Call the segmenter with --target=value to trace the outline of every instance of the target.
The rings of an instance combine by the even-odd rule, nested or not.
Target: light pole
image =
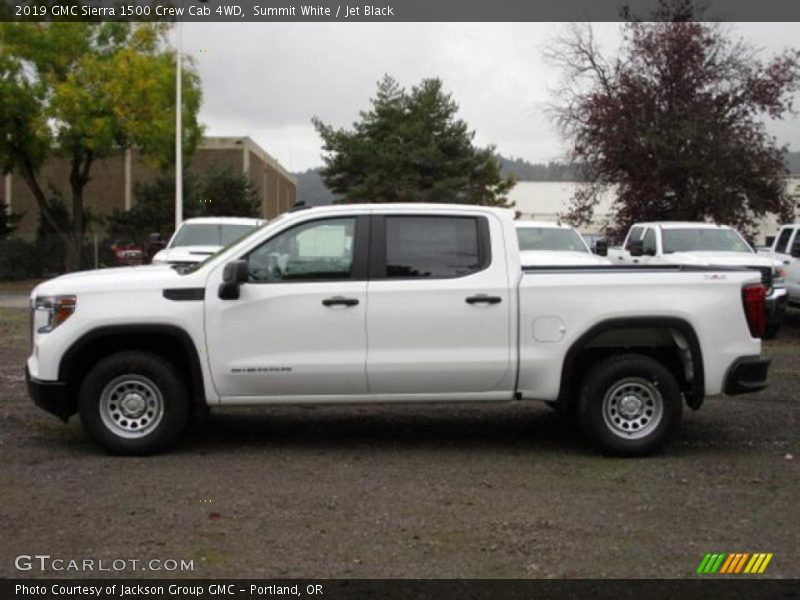
[[[175,124],[176,128],[175,147],[175,230],[179,227],[183,219],[183,189],[182,172],[183,168],[182,159],[182,58],[181,54],[182,34],[182,24],[178,20],[177,26],[176,61],[176,120]]]

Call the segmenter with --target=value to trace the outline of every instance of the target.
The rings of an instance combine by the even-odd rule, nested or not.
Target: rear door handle
[[[355,306],[359,304],[359,300],[352,298],[348,298],[341,296],[336,296],[322,300],[322,304],[327,307],[336,306]]]
[[[476,294],[478,295],[467,297],[465,301],[469,304],[476,304],[480,303],[489,304],[496,304],[501,302],[503,298],[496,296],[492,296],[484,294]]]

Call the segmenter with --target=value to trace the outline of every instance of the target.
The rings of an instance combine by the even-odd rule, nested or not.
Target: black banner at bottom
[[[124,580],[106,579],[84,580],[0,580],[0,597],[4,600],[83,600],[87,599],[112,600],[178,600],[202,598],[237,600],[356,600],[490,600],[541,600],[571,598],[630,600],[666,600],[676,598],[683,600],[753,599],[768,598],[778,600],[800,599],[799,580],[698,578],[689,580],[404,580],[338,580],[326,579],[290,580]]]

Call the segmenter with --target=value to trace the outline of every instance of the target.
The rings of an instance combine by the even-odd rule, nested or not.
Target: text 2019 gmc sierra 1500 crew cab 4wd
[[[549,401],[577,417],[584,431],[605,453],[641,455],[658,449],[679,424],[684,403],[698,409],[706,396],[757,391],[766,385],[768,360],[760,357],[765,288],[753,271],[675,267],[652,268],[607,266],[522,268],[512,211],[473,205],[335,205],[287,213],[193,267],[144,266],[75,273],[42,283],[32,292],[32,350],[26,370],[31,396],[39,405],[65,419],[77,412],[87,433],[109,451],[128,454],[151,453],[167,447],[183,430],[192,411],[236,405],[440,401]]]

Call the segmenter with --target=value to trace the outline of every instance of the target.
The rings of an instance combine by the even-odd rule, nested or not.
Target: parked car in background
[[[141,265],[143,262],[144,254],[142,248],[133,242],[116,240],[109,247],[114,256],[116,266],[122,266]]]
[[[783,262],[770,255],[760,254],[732,227],[710,223],[696,222],[649,222],[634,224],[629,231],[621,248],[609,249],[609,256],[615,264],[708,266],[721,267],[743,267],[760,271],[767,292],[766,305],[766,338],[774,337],[778,332],[785,312],[787,301],[787,290],[785,284],[786,269]]]
[[[771,255],[782,262],[786,271],[785,284],[787,289],[789,306],[800,308],[800,222],[782,226],[771,247]]]
[[[612,264],[603,255],[608,249],[601,244],[598,248],[598,254],[594,254],[585,240],[573,227],[555,222],[515,220],[519,242],[521,262],[523,266],[571,266]]]
[[[166,247],[153,256],[152,264],[194,264],[202,261],[222,248],[242,237],[267,221],[260,219],[232,217],[199,217],[185,220],[174,233]]]

